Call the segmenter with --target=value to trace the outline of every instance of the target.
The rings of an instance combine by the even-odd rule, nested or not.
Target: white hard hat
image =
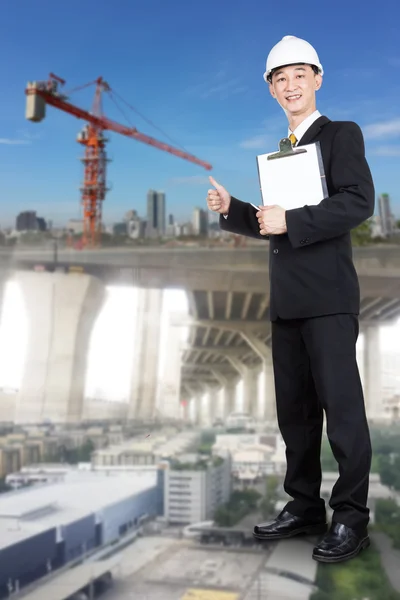
[[[305,40],[292,36],[286,36],[271,49],[266,62],[266,71],[264,74],[264,79],[267,83],[272,70],[284,66],[303,63],[317,67],[320,74],[323,75],[323,69],[318,56],[314,48]]]

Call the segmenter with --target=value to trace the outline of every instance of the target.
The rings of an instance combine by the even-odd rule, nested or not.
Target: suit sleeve
[[[268,240],[270,236],[264,236],[259,233],[259,224],[256,215],[256,210],[250,203],[246,203],[231,196],[231,201],[228,215],[225,219],[221,214],[219,222],[221,229],[232,233],[254,238],[264,240]]]
[[[365,157],[364,139],[361,130],[357,124],[352,122],[342,123],[338,129],[333,139],[330,170],[330,178],[335,193],[317,205],[303,207],[286,211],[286,220],[288,237],[293,248],[297,248],[341,236],[359,225],[372,216],[374,212],[375,192],[371,173]]]

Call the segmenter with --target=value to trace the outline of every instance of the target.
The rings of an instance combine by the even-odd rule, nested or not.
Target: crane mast
[[[132,138],[210,170],[212,169],[211,165],[186,152],[139,132],[135,127],[127,127],[109,119],[102,114],[102,96],[104,92],[111,92],[110,86],[100,77],[93,82],[96,86],[95,95],[91,112],[86,111],[68,102],[67,96],[59,93],[59,85],[64,85],[65,81],[51,73],[48,81],[28,82],[26,90],[27,99],[26,112],[26,118],[31,121],[36,122],[42,121],[46,114],[46,104],[50,105],[87,122],[76,139],[84,148],[84,155],[81,160],[84,166],[84,179],[80,189],[83,215],[83,226],[82,245],[86,248],[94,248],[99,246],[102,232],[102,206],[108,190],[106,182],[106,168],[109,161],[106,154],[106,146],[108,139],[104,132],[108,130]]]
[[[81,188],[81,201],[83,212],[83,225],[82,246],[87,247],[99,247],[102,229],[102,206],[108,190],[106,183],[106,168],[108,160],[105,148],[108,141],[101,126],[89,122],[78,135],[77,141],[85,147],[84,155],[81,159],[84,165],[84,179]],[[107,89],[105,84],[100,77],[97,81],[95,97],[93,104],[92,114],[100,118],[102,114],[102,90]]]

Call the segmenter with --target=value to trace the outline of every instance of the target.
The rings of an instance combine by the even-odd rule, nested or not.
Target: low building
[[[70,219],[68,222],[66,227],[67,231],[75,235],[82,234],[84,230],[84,221],[81,219]]]
[[[15,589],[17,581],[20,588],[61,567],[100,548],[108,546],[127,533],[138,528],[143,519],[160,515],[162,510],[162,471],[140,472],[133,474],[87,472],[74,470],[61,482],[36,486],[0,495],[0,598],[7,597],[9,582]]]
[[[232,462],[232,474],[238,479],[244,483],[250,484],[260,478],[274,474],[280,476],[284,474],[286,470],[286,466],[285,447],[280,434],[248,433],[226,433],[217,435],[212,450],[213,455],[218,455],[223,456],[230,455]]]
[[[231,413],[226,420],[226,430],[229,431],[236,430],[240,430],[255,431],[257,423],[255,419],[246,413]]]
[[[146,465],[156,465],[162,460],[175,457],[195,446],[200,441],[200,433],[193,431],[178,432],[172,428],[161,431],[145,438],[134,437],[121,444],[95,451],[92,456],[92,464],[96,467],[103,466]]]
[[[256,480],[264,477],[268,475],[276,474],[276,470],[275,465],[272,459],[273,457],[274,449],[269,446],[258,444],[232,452],[232,471],[234,476],[240,480],[249,482],[250,483]]]
[[[73,470],[73,466],[62,464],[51,464],[43,463],[41,464],[34,464],[23,467],[17,472],[11,473],[6,476],[5,481],[7,485],[14,489],[18,489],[22,487],[38,484],[63,482]]]
[[[170,523],[189,524],[212,519],[217,508],[228,501],[232,490],[231,465],[230,457],[223,458],[216,456],[209,458],[203,458],[196,455],[181,455],[178,460],[170,462],[164,473],[165,480],[164,491],[164,513],[166,520]]]

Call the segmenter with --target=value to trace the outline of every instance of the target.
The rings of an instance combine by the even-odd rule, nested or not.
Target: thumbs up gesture
[[[210,210],[216,212],[220,214],[227,214],[229,210],[231,199],[231,197],[227,190],[222,186],[211,176],[209,177],[210,183],[216,188],[208,190],[207,201],[207,205]]]

